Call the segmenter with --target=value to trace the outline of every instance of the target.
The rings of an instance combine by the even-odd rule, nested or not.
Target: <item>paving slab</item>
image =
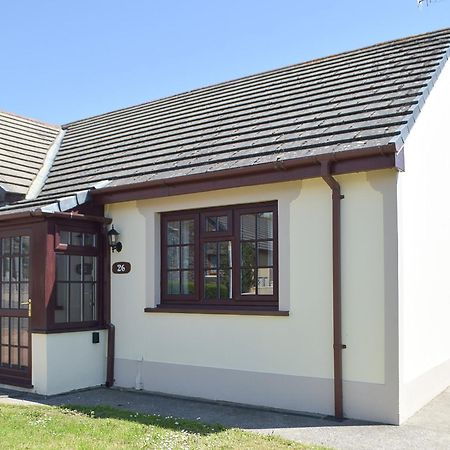
[[[392,450],[417,449],[450,450],[450,387],[401,426],[384,425],[348,419],[340,421],[328,416],[293,414],[227,404],[187,399],[131,390],[96,388],[88,390],[47,397],[21,392],[17,392],[0,389],[0,403],[59,405],[75,404],[87,406],[106,405],[127,409],[132,411],[197,420],[207,423],[218,423],[230,427],[238,427],[249,431],[267,434],[275,434],[291,440],[345,450],[387,449]]]

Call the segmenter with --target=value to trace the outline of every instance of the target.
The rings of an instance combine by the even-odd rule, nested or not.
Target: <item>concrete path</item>
[[[450,388],[427,405],[402,426],[379,425],[353,420],[346,420],[340,422],[328,417],[287,414],[251,408],[169,397],[141,392],[112,389],[99,388],[50,397],[0,390],[0,403],[63,405],[67,404],[92,405],[110,405],[139,412],[194,419],[209,423],[219,423],[226,426],[242,428],[254,432],[279,435],[285,438],[301,442],[327,446],[335,449],[362,450],[367,449],[450,450]]]

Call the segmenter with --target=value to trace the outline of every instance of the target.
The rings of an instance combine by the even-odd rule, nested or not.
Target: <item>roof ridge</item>
[[[205,90],[254,77],[284,71],[288,69],[317,63],[326,60],[330,60],[354,53],[363,52],[370,49],[374,49],[396,43],[400,43],[414,40],[425,37],[431,37],[434,35],[446,34],[450,37],[450,27],[400,38],[393,39],[378,43],[321,57],[310,60],[287,65],[282,67],[267,70],[219,82],[170,95],[119,108],[102,113],[86,117],[63,124],[62,127],[66,128],[79,123],[111,114],[159,102],[184,96],[188,94]]]

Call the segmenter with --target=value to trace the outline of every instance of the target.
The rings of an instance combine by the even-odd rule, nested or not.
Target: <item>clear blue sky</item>
[[[414,0],[134,0],[20,0],[0,2],[0,109],[58,124],[219,82],[323,56],[414,34],[450,27],[450,0],[437,0],[429,6],[419,9]]]

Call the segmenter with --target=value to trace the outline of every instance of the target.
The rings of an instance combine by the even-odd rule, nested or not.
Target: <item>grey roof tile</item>
[[[404,139],[417,114],[419,107],[449,54],[450,28],[422,35],[384,43],[223,83],[73,122],[64,126],[66,133],[38,202],[53,202],[58,198],[91,188],[101,180],[110,180],[109,187],[190,175],[224,171],[234,168],[341,152],[367,149]],[[11,152],[22,152],[26,160],[45,140],[47,135],[34,124],[35,135],[25,143],[20,140],[11,144]],[[17,138],[12,128],[4,136],[5,140]],[[25,139],[27,133],[18,129],[23,125],[14,123],[17,133]],[[10,208],[24,208],[24,202]],[[3,148],[0,138],[0,155]]]
[[[59,131],[59,127],[46,124],[9,113],[0,111],[0,185],[5,191],[23,194],[27,192],[31,184],[43,162],[48,149],[51,145]]]

